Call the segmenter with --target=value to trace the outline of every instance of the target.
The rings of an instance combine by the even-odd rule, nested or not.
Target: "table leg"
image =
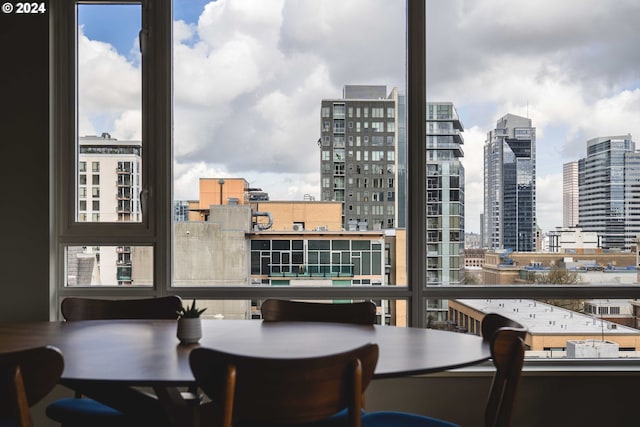
[[[156,386],[154,390],[161,404],[170,420],[172,425],[176,427],[199,427],[200,423],[200,408],[201,398],[196,393],[188,391],[182,393],[177,387],[166,387]]]

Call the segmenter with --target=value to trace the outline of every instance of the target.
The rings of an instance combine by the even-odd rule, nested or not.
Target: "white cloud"
[[[108,43],[88,39],[82,32],[82,27],[78,37],[79,49],[78,74],[79,96],[79,135],[90,135],[108,132],[117,138],[126,139],[114,131],[115,122],[128,119],[123,116],[129,112],[140,109],[141,101],[141,81],[140,68],[129,62],[126,57],[121,55]],[[131,130],[131,126],[127,126],[128,132],[137,135],[141,134],[141,123],[138,121],[138,129]]]
[[[637,71],[640,64],[640,52],[635,46],[640,35],[636,20],[640,12],[640,3],[632,1],[568,0],[561,1],[547,0],[515,2],[511,0],[485,0],[478,2],[458,1],[427,3],[427,57],[428,95],[431,99],[450,101],[473,118],[461,117],[468,129],[465,133],[466,195],[467,230],[476,231],[476,213],[482,210],[482,199],[477,192],[483,171],[469,165],[482,162],[482,153],[469,150],[469,140],[484,141],[485,133],[494,127],[497,118],[509,113],[530,117],[537,130],[537,216],[540,226],[546,231],[562,224],[562,208],[561,185],[562,164],[586,156],[586,140],[599,136],[633,134],[637,140],[640,136],[640,123],[636,119],[640,113],[639,82]],[[475,127],[482,129],[481,136],[474,136]],[[447,37],[429,37],[429,34],[447,34]]]
[[[113,134],[118,136],[119,139],[126,140],[142,140],[141,123],[142,119],[140,110],[128,110],[130,111],[125,111],[115,120]]]
[[[404,85],[405,0],[219,0],[208,4],[197,22],[176,22],[174,26],[175,130],[175,197],[195,198],[199,176],[238,176],[269,192],[274,199],[301,199],[305,193],[317,195],[319,184],[317,140],[320,133],[319,106],[322,98],[339,98],[344,84],[383,84],[390,88]],[[478,231],[483,193],[482,147],[487,132],[494,127],[497,118],[508,113],[530,117],[537,128],[538,220],[545,231],[561,224],[562,203],[558,185],[563,163],[585,156],[586,139],[607,135],[631,134],[640,139],[640,78],[640,50],[636,46],[640,31],[635,18],[640,15],[640,2],[629,0],[478,0],[427,1],[427,93],[430,101],[453,101],[467,129],[465,133],[466,201],[467,231]],[[140,90],[139,67],[105,43],[89,40],[81,34],[82,97],[81,132],[96,134],[107,130],[117,137],[137,135],[135,110],[139,108]]]
[[[195,27],[179,21],[175,26],[179,35],[174,40],[176,102],[175,107],[175,155],[178,163],[202,160],[220,170],[249,179],[249,174],[273,182],[273,189],[264,189],[279,199],[292,198],[299,199],[309,192],[317,193],[319,185],[319,155],[316,143],[319,136],[319,106],[322,98],[340,97],[342,85],[357,83],[394,85],[403,79],[404,60],[402,51],[404,33],[391,28],[404,18],[402,1],[360,0],[347,2],[335,1],[318,2],[312,1],[240,2],[233,0],[224,0],[208,4]],[[280,177],[280,182],[266,177],[270,174]],[[385,40],[390,33],[394,33],[394,40]],[[335,42],[336,38],[342,39],[338,46]],[[366,5],[367,14],[361,14]]]

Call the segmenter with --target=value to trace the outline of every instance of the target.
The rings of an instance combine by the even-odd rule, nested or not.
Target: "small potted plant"
[[[190,344],[197,343],[202,336],[202,329],[200,316],[207,308],[200,308],[196,307],[196,300],[193,299],[192,304],[181,307],[177,312],[178,318],[177,337],[182,344]]]

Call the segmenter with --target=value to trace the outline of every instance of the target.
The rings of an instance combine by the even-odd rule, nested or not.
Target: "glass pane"
[[[637,322],[637,304],[631,300],[575,299],[559,299],[545,300],[523,299],[462,299],[448,301],[448,309],[440,319],[435,315],[429,315],[427,327],[481,335],[481,320],[486,313],[497,313],[519,323],[528,330],[525,340],[527,350],[525,356],[529,358],[600,359],[609,359],[637,357],[640,350],[640,333]]]
[[[77,82],[78,122],[77,161],[76,220],[80,222],[138,222],[142,221],[140,198],[142,183],[141,81],[141,61],[138,38],[141,27],[141,6],[134,4],[79,4],[77,8],[78,31],[77,40]]]
[[[272,286],[335,286],[337,295],[344,285],[406,285],[406,281],[385,273],[384,260],[397,257],[383,254],[386,243],[398,237],[390,231],[403,225],[404,188],[394,188],[405,168],[398,153],[404,146],[404,101],[406,50],[406,2],[397,0],[354,2],[300,0],[231,0],[209,1],[174,0],[174,156],[174,204],[188,210],[188,215],[176,216],[174,224],[174,286]],[[392,245],[395,251],[405,251],[404,244]]]
[[[151,287],[153,283],[153,248],[149,246],[132,246],[128,245],[112,246],[88,246],[69,246],[65,248],[65,260],[66,282],[65,286],[72,287],[107,286],[146,286]]]
[[[592,9],[579,11],[520,0],[511,3],[508,12],[497,2],[467,4],[463,9],[450,2],[427,2],[427,226],[427,286],[467,284],[504,285],[533,284],[576,284],[580,285],[637,284],[637,210],[632,199],[637,198],[637,154],[634,140],[635,126],[613,124],[609,104],[622,108],[619,101],[638,91],[637,57],[615,70],[604,67],[584,67],[590,60],[593,47],[597,45],[601,64],[615,62],[615,57],[626,48],[588,23],[598,14]],[[609,19],[618,26],[633,25],[630,6],[606,1]],[[447,300],[429,300],[428,314],[443,322],[442,314],[447,312]],[[545,20],[544,29],[520,24],[533,18]],[[474,26],[467,23],[485,19],[500,25]],[[458,52],[471,52],[476,66],[468,68],[469,57]],[[624,109],[612,116],[635,115],[635,110]],[[586,112],[589,120],[575,120]],[[554,43],[543,42],[549,36]]]

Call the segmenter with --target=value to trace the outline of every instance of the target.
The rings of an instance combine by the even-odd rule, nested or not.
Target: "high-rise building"
[[[398,135],[399,125],[398,114],[399,94],[395,87],[388,95],[386,86],[352,86],[348,85],[344,87],[343,98],[335,99],[322,99],[321,104],[321,136],[318,142],[320,148],[321,182],[321,201],[339,201],[343,204],[342,217],[344,230],[369,230],[393,228],[397,227],[398,200],[397,196],[398,168]]]
[[[488,133],[484,148],[484,190],[483,245],[490,249],[509,249],[520,252],[535,251],[536,243],[536,178],[535,145],[536,139],[535,130],[530,119],[510,114],[506,114],[497,121],[496,128]]]
[[[77,193],[77,217],[79,222],[140,222],[142,214],[140,201],[141,183],[142,141],[118,140],[105,133],[100,136],[85,136],[79,138]],[[68,249],[68,281],[70,285],[132,285],[132,264],[131,255],[132,251],[130,246],[102,246],[73,247]]]
[[[630,250],[640,233],[640,172],[640,153],[636,151],[635,143],[629,135],[600,137],[587,140],[587,156],[579,161],[579,223],[583,230],[598,233],[601,247],[605,249],[615,249]]]
[[[104,133],[100,136],[89,136],[81,137],[79,141],[78,211],[78,220],[92,222],[141,221],[140,193],[141,187],[141,155],[142,145],[140,141],[130,141],[113,139],[108,133]]]
[[[427,159],[427,192],[426,196],[427,234],[426,268],[428,285],[453,285],[460,284],[463,278],[464,264],[464,168],[460,160],[463,156],[462,146],[464,142],[461,133],[465,130],[453,104],[449,102],[427,103],[426,143]],[[447,300],[430,299],[427,303],[427,316],[431,321],[445,321],[448,310]]]
[[[576,227],[579,223],[579,206],[578,171],[578,161],[574,161],[563,164],[563,227]]]
[[[427,104],[427,192],[426,196],[427,208],[427,281],[429,285],[440,285],[459,284],[462,277],[464,246],[464,168],[460,160],[463,156],[462,146],[464,142],[461,133],[465,130],[453,104],[449,102]]]

